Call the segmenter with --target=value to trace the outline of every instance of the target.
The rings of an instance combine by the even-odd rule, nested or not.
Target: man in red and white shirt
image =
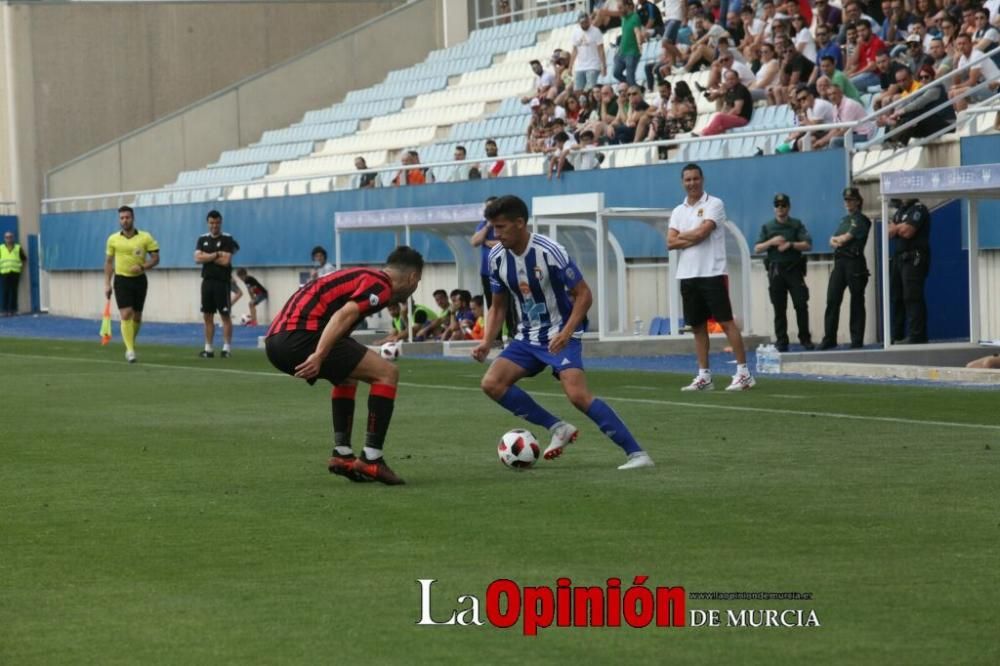
[[[335,271],[307,283],[292,295],[269,327],[265,343],[268,359],[277,369],[313,384],[321,378],[334,385],[331,396],[334,428],[334,449],[328,464],[329,471],[355,481],[378,481],[390,485],[403,484],[402,480],[388,467],[381,453],[394,407],[399,375],[398,368],[349,336],[350,332],[365,318],[393,303],[404,303],[415,291],[422,275],[423,259],[418,252],[406,246],[400,246],[389,255],[384,269],[353,268]],[[350,441],[358,380],[371,385],[368,401],[369,412],[364,449],[361,457],[355,457]]]

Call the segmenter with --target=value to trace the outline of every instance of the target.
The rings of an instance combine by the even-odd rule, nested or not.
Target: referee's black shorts
[[[728,280],[726,274],[711,277],[682,279],[680,286],[685,322],[688,326],[697,326],[706,322],[710,316],[721,324],[732,320],[733,316],[728,291]]]
[[[201,287],[201,313],[214,314],[217,312],[221,315],[229,316],[231,305],[231,281],[225,281],[209,279],[203,279]]]
[[[148,288],[148,281],[145,274],[131,277],[115,274],[113,284],[113,288],[117,306],[120,309],[130,308],[137,313],[143,312]]]
[[[315,351],[321,335],[319,331],[294,330],[278,332],[266,338],[265,343],[266,354],[273,366],[285,373],[294,376],[296,367]],[[347,337],[337,341],[321,366],[318,376],[308,382],[312,385],[318,379],[324,379],[334,384],[339,384],[345,381],[360,363],[369,349],[352,338]]]

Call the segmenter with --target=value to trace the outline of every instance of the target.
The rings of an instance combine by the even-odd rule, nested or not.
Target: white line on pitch
[[[1000,431],[1000,425],[912,419],[896,417],[869,416],[830,412],[789,410],[783,409],[720,404],[716,401],[705,403],[652,399],[621,397],[602,395],[602,398],[618,402],[662,406],[673,406],[688,409],[702,409],[800,416],[812,416],[917,426],[956,427]],[[260,371],[229,369],[205,366],[186,366],[140,362],[135,368],[151,368],[178,371],[201,371],[285,379],[289,377],[276,371]],[[0,356],[51,361],[63,361],[106,364],[127,367],[123,361],[104,359],[91,359],[72,357],[61,357],[0,352]],[[400,382],[399,386],[427,389],[481,393],[479,386],[461,386]],[[536,391],[531,391],[532,395],[561,398],[565,397],[563,393]]]

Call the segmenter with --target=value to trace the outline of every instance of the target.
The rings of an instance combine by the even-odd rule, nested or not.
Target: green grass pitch
[[[330,436],[329,390],[276,374],[259,351],[238,351],[233,359],[199,360],[196,349],[141,346],[139,365],[125,365],[119,345],[2,340],[0,354],[4,376],[0,447],[0,664],[235,664],[764,663],[917,664],[1000,663],[1000,394],[992,391],[762,379],[748,394],[681,394],[687,375],[592,371],[591,387],[617,410],[657,461],[655,469],[618,472],[622,454],[564,400],[551,376],[524,382],[543,404],[581,427],[582,436],[563,458],[517,474],[499,465],[494,443],[505,430],[523,425],[478,391],[482,365],[401,359],[402,384],[386,449],[388,459],[409,484],[398,488],[350,483],[325,472]],[[811,601],[687,601],[690,609],[812,608],[821,628],[547,628],[528,638],[520,628],[420,626],[420,579],[434,578],[433,611],[438,620],[452,613],[459,595],[484,596],[494,578],[551,586],[561,575],[588,586],[619,576],[626,588],[637,574],[649,576],[649,585],[683,586],[687,591],[799,591],[813,593]],[[363,424],[366,391],[360,389],[358,423]]]

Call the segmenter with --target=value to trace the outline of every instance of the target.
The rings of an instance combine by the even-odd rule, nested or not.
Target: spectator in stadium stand
[[[638,15],[647,40],[655,38],[659,38],[663,36],[665,27],[663,16],[659,8],[653,3],[648,0],[638,0],[636,3],[636,11]]]
[[[917,78],[923,85],[917,92],[911,95],[889,114],[884,114],[878,118],[878,124],[890,128],[902,126],[943,103],[948,97],[943,83],[935,83],[932,69],[926,66],[918,72]],[[914,138],[926,138],[954,124],[956,119],[954,108],[946,106],[906,128],[886,141],[886,147],[896,147],[904,145]]]
[[[833,58],[835,69],[843,69],[843,56],[841,48],[832,37],[832,32],[830,28],[826,26],[821,26],[816,29],[816,60],[817,64],[821,62],[822,58],[828,56]]]
[[[674,87],[671,103],[667,115],[668,125],[672,136],[689,133],[694,129],[697,121],[697,105],[692,93],[686,81],[680,80]]]
[[[379,187],[379,181],[378,174],[373,171],[369,171],[365,158],[361,156],[357,156],[354,162],[356,170],[360,173],[351,176],[350,189],[364,189]]]
[[[563,171],[571,171],[575,169],[572,164],[566,162],[566,156],[571,147],[577,144],[564,129],[554,134],[552,146],[545,151],[548,156],[548,165],[546,171],[548,180],[553,177],[560,178]]]
[[[745,126],[750,120],[753,110],[753,100],[749,91],[740,81],[737,73],[733,70],[726,70],[724,77],[725,95],[716,101],[717,111],[700,133],[701,136],[710,136],[720,134],[730,129]]]
[[[767,99],[767,90],[779,80],[780,72],[780,64],[776,57],[775,49],[773,45],[766,43],[760,47],[760,64],[752,82],[747,87],[754,102]]]
[[[811,62],[815,64],[817,60],[817,49],[815,40],[803,16],[796,14],[791,20],[793,44],[797,51],[807,58]]]
[[[268,291],[257,279],[250,275],[246,269],[241,267],[236,270],[236,274],[245,284],[249,298],[249,311],[250,319],[247,325],[254,326],[258,326],[258,314],[257,307],[267,300],[268,296]]]
[[[838,35],[838,42],[843,46],[846,42],[846,32],[849,27],[853,27],[857,29],[860,23],[865,23],[868,27],[868,33],[874,33],[878,26],[876,22],[873,18],[862,12],[862,4],[856,0],[853,0],[844,5],[843,11],[844,17],[840,35]],[[860,38],[860,30],[858,34]]]
[[[994,61],[982,52],[973,48],[972,37],[966,33],[957,37],[956,44],[959,55],[957,70],[970,66],[965,75],[959,74],[952,80],[948,93],[949,98],[953,100],[953,104],[956,111],[963,111],[972,103],[982,102],[995,95],[1000,87],[1000,70]],[[963,94],[983,82],[989,82],[982,88],[963,98],[958,98]]]
[[[942,40],[947,51],[952,55],[953,59],[958,59],[960,55],[957,50],[955,39],[958,33],[957,25],[956,21],[946,14],[940,21],[940,31]]]
[[[699,28],[702,32],[700,37],[691,45],[685,69],[688,73],[694,73],[705,67],[710,67],[716,57],[719,40],[723,38],[729,38],[728,32],[723,28],[714,22],[710,13],[703,13],[698,17]]]
[[[913,19],[905,9],[902,0],[882,0],[883,10],[889,5],[883,21],[881,31],[881,37],[888,47],[894,47],[903,43],[908,33],[909,26]],[[896,54],[895,48],[891,51]]]
[[[545,70],[539,60],[536,59],[529,62],[532,71],[535,75],[534,91],[533,95],[522,97],[521,101],[526,104],[530,102],[533,97],[539,99],[555,96],[555,88],[556,80],[555,73],[550,70]]]
[[[861,95],[842,71],[836,68],[832,57],[827,55],[821,58],[819,68],[820,76],[828,78],[832,84],[838,86],[844,93],[849,98],[860,103],[861,99]]]
[[[858,37],[858,56],[855,68],[847,73],[856,87],[863,92],[869,88],[879,85],[881,79],[877,63],[877,56],[881,53],[888,55],[884,42],[872,32],[871,26],[864,20],[855,25]]]
[[[574,79],[573,89],[577,92],[588,91],[596,85],[599,77],[606,76],[607,70],[606,58],[601,31],[592,25],[589,14],[581,11],[578,16],[578,21],[571,34],[570,39],[572,46],[570,61],[570,66]]]
[[[789,344],[787,317],[787,301],[790,294],[796,315],[799,341],[805,350],[815,349],[810,333],[808,307],[809,292],[805,280],[807,259],[802,253],[811,250],[811,238],[804,224],[798,219],[790,216],[790,199],[787,194],[777,193],[773,201],[775,213],[773,219],[763,225],[754,248],[754,254],[767,253],[764,263],[768,278],[770,300],[774,309],[775,346],[779,352],[788,352]]]
[[[614,129],[614,136],[611,143],[616,144],[626,144],[634,142],[637,136],[644,136],[649,123],[647,112],[650,106],[645,101],[641,89],[636,86],[628,90],[629,103],[627,115],[623,123],[615,124]]]
[[[407,150],[400,161],[405,169],[401,169],[392,180],[392,186],[409,186],[425,184],[428,180],[427,170],[419,167],[419,153],[415,150]]]
[[[768,97],[772,104],[779,105],[789,103],[793,98],[796,87],[808,81],[815,67],[813,63],[795,49],[788,38],[780,38],[776,45],[777,54],[781,61],[781,71],[778,82],[768,89]]]
[[[834,108],[833,120],[835,123],[850,122],[856,123],[867,116],[867,112],[861,104],[847,97],[839,86],[830,82],[826,77],[820,77],[827,82],[828,95],[827,99]],[[848,130],[846,127],[832,130],[824,136],[817,139],[813,142],[813,149],[819,149],[827,146],[838,147],[843,145],[845,136]],[[852,130],[852,140],[855,147],[872,139],[877,128],[874,122],[870,121],[861,124],[855,124]]]
[[[620,82],[624,81],[630,86],[634,86],[636,82],[636,71],[641,55],[642,46],[645,41],[645,35],[642,28],[639,17],[631,0],[621,0],[621,8],[623,13],[621,38],[617,52],[614,59],[614,78]]]
[[[679,66],[684,60],[683,56],[677,46],[679,38],[680,28],[688,21],[688,6],[686,0],[663,0],[663,11],[664,27],[663,38],[661,43],[663,54],[660,61],[667,67],[665,71],[660,72],[661,76],[671,75],[673,66]]]
[[[954,68],[955,60],[945,47],[942,39],[936,37],[931,39],[928,52],[933,60],[933,67],[936,79],[942,77],[951,72]]]
[[[888,100],[887,104],[891,104],[914,93],[922,87],[922,83],[915,78],[907,66],[898,63],[893,72],[894,80],[893,86],[890,88],[892,95]]]
[[[439,167],[437,171],[441,175],[435,178],[435,182],[458,182],[470,180],[470,170],[473,165],[467,164],[449,166],[447,167]],[[459,145],[455,147],[453,155],[453,161],[463,161],[467,159],[467,152],[465,146]]]
[[[928,54],[924,54],[921,37],[917,33],[912,33],[907,36],[905,44],[906,50],[899,57],[899,61],[912,72],[917,72],[925,65],[929,65],[933,66],[933,59]]]
[[[798,126],[833,124],[835,109],[831,103],[815,96],[812,90],[806,84],[800,84],[796,90],[795,98],[797,105]],[[784,151],[780,145],[778,152],[797,151],[807,150],[806,138],[809,134],[809,144],[817,141],[825,136],[829,131],[818,131],[810,133],[803,131],[794,131],[788,137],[784,145],[789,147]]]
[[[982,52],[987,53],[1000,45],[1000,31],[996,28],[990,25],[989,18],[989,10],[984,8],[980,8],[975,11],[975,29],[972,34],[973,48]]]
[[[840,9],[830,4],[829,0],[815,0],[813,11],[813,22],[814,30],[818,32],[819,26],[826,26],[831,36],[838,34],[842,23],[842,14]]]
[[[712,63],[707,84],[704,88],[696,82],[696,87],[700,89],[708,100],[714,101],[725,95],[726,90],[723,85],[723,74],[727,71],[732,70],[736,72],[741,83],[745,86],[750,86],[755,80],[754,74],[750,67],[745,64],[734,59],[734,52],[727,47],[722,47],[722,40],[720,40],[720,50],[718,58]]]
[[[311,252],[311,257],[313,264],[309,278],[313,280],[317,278],[333,272],[336,268],[329,262],[327,251],[321,246],[315,246]]]
[[[579,136],[579,142],[571,147],[568,154],[565,158],[572,166],[574,171],[581,171],[599,168],[602,157],[600,153],[589,149],[596,148],[595,137],[592,131],[588,130],[583,130]]]
[[[760,44],[765,43],[761,40],[758,44],[758,38],[762,35],[765,25],[762,19],[756,17],[754,9],[752,5],[744,3],[740,9],[741,23],[743,30],[743,38],[737,42],[738,47],[743,55],[745,61],[751,62],[757,59]]]
[[[565,119],[566,111],[562,106],[556,105],[552,99],[543,99],[541,102],[541,117],[546,124],[557,118]]]
[[[888,105],[894,98],[900,92],[896,84],[896,73],[901,69],[905,69],[905,65],[891,59],[887,51],[881,51],[876,58],[876,68],[875,72],[879,78],[879,85],[882,91],[873,97],[872,103],[873,109],[877,110],[883,106]]]
[[[603,0],[595,4],[595,8],[592,17],[592,24],[596,27],[603,33],[622,25],[622,18],[623,12],[621,6],[623,0]]]
[[[491,138],[485,141],[484,148],[488,160],[480,166],[480,171],[483,177],[490,179],[498,178],[505,175],[505,161],[498,158],[498,147],[495,140]]]

